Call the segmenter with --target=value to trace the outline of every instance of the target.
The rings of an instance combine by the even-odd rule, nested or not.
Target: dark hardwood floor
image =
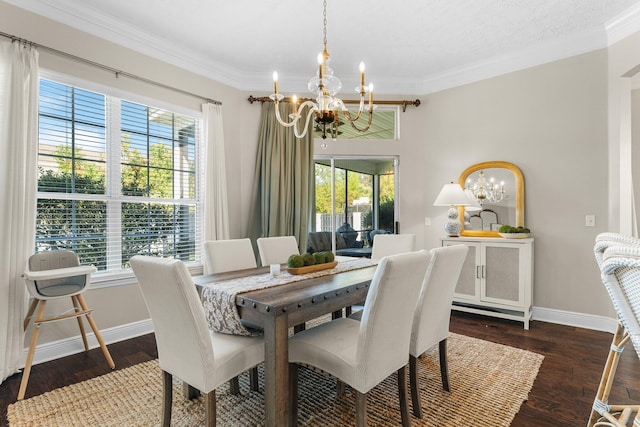
[[[457,333],[528,350],[544,355],[544,360],[528,399],[523,405],[513,421],[512,426],[554,426],[585,426],[606,359],[612,334],[536,321],[532,322],[530,330],[525,331],[520,323],[463,313],[453,312],[450,331]],[[26,397],[34,396],[57,388],[111,372],[98,348],[88,352],[33,366]],[[611,396],[610,402],[628,403],[640,401],[640,362],[630,343],[622,355]],[[151,334],[108,346],[118,370],[157,357],[154,336]],[[17,374],[6,380],[0,387],[0,425],[7,425],[6,414],[7,405],[16,401],[21,375]]]

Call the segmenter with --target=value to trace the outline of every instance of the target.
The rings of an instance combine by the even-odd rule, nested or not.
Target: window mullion
[[[122,193],[121,140],[121,116],[120,99],[111,96],[107,96],[107,106],[106,110],[107,118],[107,164],[107,178],[108,182],[107,187],[107,270],[112,271],[116,271],[122,269],[122,218],[121,197]]]

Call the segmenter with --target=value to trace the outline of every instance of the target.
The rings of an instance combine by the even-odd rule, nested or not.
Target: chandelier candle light
[[[318,74],[311,78],[308,84],[309,91],[316,95],[315,102],[311,100],[306,100],[297,107],[297,98],[295,94],[291,99],[294,112],[288,116],[290,121],[286,122],[282,120],[279,109],[279,104],[285,97],[278,93],[278,74],[275,70],[273,74],[274,86],[274,93],[268,97],[275,102],[275,114],[278,121],[282,126],[293,127],[294,133],[297,138],[303,138],[306,134],[310,120],[313,115],[321,131],[322,138],[326,139],[328,131],[333,139],[337,139],[340,109],[344,116],[358,132],[365,132],[370,128],[373,114],[373,84],[365,85],[365,65],[361,61],[359,66],[360,76],[360,85],[355,89],[360,95],[359,109],[353,117],[342,100],[336,96],[342,88],[342,82],[333,74],[333,70],[328,65],[330,58],[327,48],[327,19],[326,10],[327,4],[326,0],[323,3],[323,31],[324,35],[322,52],[318,54]],[[358,128],[355,123],[365,111],[368,111],[368,122],[365,128]],[[299,131],[297,124],[302,117],[303,109],[309,107],[302,131]],[[368,91],[368,108],[365,108],[365,96]]]
[[[484,171],[480,170],[477,182],[471,188],[471,180],[467,179],[467,190],[470,190],[481,205],[483,204],[485,200],[493,204],[499,203],[503,200],[505,191],[504,182],[503,180],[498,188],[492,177],[488,183],[484,176]]]
[[[469,206],[471,203],[461,186],[452,182],[444,185],[433,204],[435,206],[449,206],[450,208],[448,212],[448,220],[444,228],[449,237],[457,237],[461,230],[462,226],[458,218],[458,213],[457,206]]]

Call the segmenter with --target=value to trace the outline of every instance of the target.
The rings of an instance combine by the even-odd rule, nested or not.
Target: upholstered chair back
[[[248,269],[257,267],[256,260],[250,238],[239,239],[208,241],[204,242],[204,247],[207,269],[207,273],[220,273],[230,271]]]
[[[408,361],[412,319],[421,286],[432,255],[427,250],[400,254],[382,258],[370,286],[360,324],[356,353],[356,384],[351,384],[361,392],[366,392],[387,377],[390,373],[403,367]]]
[[[431,260],[421,288],[413,321],[410,354],[417,357],[434,345],[447,338],[449,334],[449,326],[451,307],[455,288],[469,248],[463,244],[430,249]]]
[[[258,238],[256,242],[259,252],[262,266],[267,266],[273,264],[279,264],[286,263],[290,255],[295,254],[299,254],[298,244],[295,236],[281,236],[277,237]]]
[[[151,317],[155,333],[161,369],[179,378],[188,384],[202,391],[208,391],[215,387],[214,355],[209,331],[203,307],[192,279],[185,265],[180,260],[142,256],[134,256],[130,261]]]
[[[377,234],[374,236],[371,259],[378,260],[386,256],[415,251],[415,244],[416,236],[413,234]]]

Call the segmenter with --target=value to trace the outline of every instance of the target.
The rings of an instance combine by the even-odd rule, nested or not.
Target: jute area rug
[[[412,417],[412,426],[508,426],[528,395],[542,362],[543,356],[527,351],[451,333],[448,343],[449,372],[451,392],[442,390],[437,348],[420,358],[419,369],[423,420]],[[150,361],[56,390],[8,406],[9,426],[156,426],[161,422],[161,372],[156,361]],[[336,396],[335,380],[307,369],[301,369],[299,391],[299,424],[305,426],[349,426],[355,423],[354,395],[348,387],[344,395]],[[262,389],[258,392],[250,392],[248,373],[240,376],[241,395],[229,395],[228,382],[217,390],[218,426],[259,426],[264,424],[264,402]],[[401,425],[396,378],[394,374],[370,392],[368,400],[368,421],[371,426]],[[180,384],[175,380],[172,426],[193,426],[204,425],[203,397],[190,402],[183,398]],[[261,381],[263,373],[260,365]]]

